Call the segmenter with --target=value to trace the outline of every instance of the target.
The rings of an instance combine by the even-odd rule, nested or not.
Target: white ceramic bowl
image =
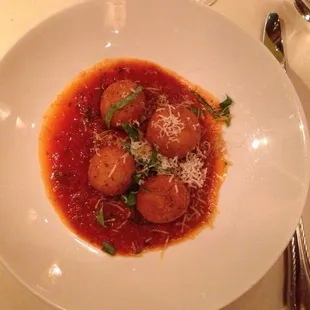
[[[189,1],[169,0],[146,1],[142,0],[114,1],[101,0],[79,4],[51,17],[32,30],[13,47],[0,63],[0,135],[1,148],[0,175],[0,259],[17,278],[36,294],[53,304],[66,309],[149,309],[217,309],[230,302],[251,287],[272,265],[284,249],[290,238],[301,214],[308,188],[309,176],[309,140],[301,105],[289,79],[270,53],[242,30],[215,12]],[[142,258],[109,257],[80,240],[64,226],[46,197],[41,179],[38,158],[38,136],[43,113],[60,90],[80,71],[107,57],[123,56],[150,59],[177,72],[223,99],[225,92],[235,99],[232,125],[225,133],[230,159],[233,163],[220,193],[219,212],[214,229],[206,229],[196,238],[169,248],[162,259],[159,252],[146,253]]]

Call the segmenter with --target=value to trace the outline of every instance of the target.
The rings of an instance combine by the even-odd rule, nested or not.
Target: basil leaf
[[[113,116],[115,112],[121,109],[131,102],[136,99],[138,95],[142,90],[142,86],[138,86],[133,93],[132,93],[125,98],[122,99],[110,107],[107,113],[105,118],[105,122],[108,128],[110,128],[110,123]]]
[[[224,120],[225,123],[227,127],[229,127],[231,123],[231,120],[229,116],[228,118]]]
[[[126,152],[130,154],[131,150],[131,143],[129,139],[126,141],[125,142],[123,148],[124,148]]]
[[[229,127],[231,123],[230,108],[230,107],[233,102],[231,98],[227,95],[226,94],[226,99],[222,102],[220,103],[221,115],[228,118],[225,121],[225,122],[228,128]]]
[[[197,97],[200,102],[215,119],[220,119],[224,121],[228,128],[229,125],[230,127],[231,122],[231,118],[229,106],[233,103],[232,99],[228,96],[227,97],[224,101],[220,103],[219,108],[220,106],[220,111],[218,112],[198,93],[192,90],[190,91]]]
[[[131,125],[127,123],[123,123],[122,126],[122,127],[124,130],[133,141],[139,141],[139,134],[138,130],[136,126],[131,126]]]
[[[103,251],[113,256],[114,254],[115,256],[116,251],[114,247],[110,244],[107,242],[103,242]]]
[[[139,184],[139,181],[142,180],[143,180],[143,178],[147,176],[147,172],[139,173],[135,172],[137,173],[134,173],[132,177],[133,181],[137,184]]]
[[[207,102],[200,94],[192,90],[190,91],[197,97],[200,102],[210,113],[215,119],[220,118],[220,116],[210,104],[208,103]]]
[[[106,227],[103,214],[103,208],[102,206],[98,214],[96,215],[96,219],[100,224],[101,225],[104,227]]]
[[[203,113],[204,112],[200,109],[196,107],[192,106],[191,105],[190,110],[199,118]]]
[[[136,205],[136,198],[137,192],[130,192],[126,195],[122,195],[121,197],[125,204],[126,204],[130,207],[132,207]]]
[[[230,106],[233,102],[231,98],[227,95],[226,94],[226,99],[222,102],[220,104],[221,111],[223,115],[229,114],[229,108]]]
[[[150,162],[149,168],[152,167],[156,166],[158,163],[158,153],[157,149],[154,148],[152,151]]]

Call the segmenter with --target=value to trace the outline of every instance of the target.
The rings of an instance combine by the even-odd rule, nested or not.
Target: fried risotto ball
[[[148,124],[146,135],[146,139],[152,144],[157,146],[160,153],[165,156],[172,158],[176,157],[183,158],[196,147],[200,140],[201,136],[201,126],[195,114],[185,107],[176,107],[169,105],[162,108],[159,108],[151,117]]]
[[[135,171],[135,162],[132,156],[121,149],[113,146],[107,146],[102,148],[91,158],[88,171],[88,178],[91,185],[97,190],[103,193],[107,196],[113,196],[123,194],[128,189],[130,185],[132,180],[132,176]]]
[[[133,93],[137,89],[138,85],[134,82],[130,80],[122,80],[113,83],[109,85],[103,93],[101,98],[100,107],[101,115],[105,121],[109,108],[121,100],[127,97]],[[115,128],[120,127],[122,123],[132,123],[136,121],[140,121],[141,117],[145,112],[145,96],[143,90],[142,90],[135,99],[113,114],[110,124],[111,127]]]
[[[137,193],[137,202],[136,206],[138,211],[149,221],[155,223],[166,223],[174,221],[185,213],[189,205],[190,197],[188,190],[181,180],[177,177],[169,175],[157,175],[155,176],[149,177]]]

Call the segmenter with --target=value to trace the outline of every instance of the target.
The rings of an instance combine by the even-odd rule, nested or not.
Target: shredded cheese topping
[[[160,129],[159,136],[160,138],[167,137],[170,142],[179,142],[178,136],[184,128],[185,126],[184,124],[178,115],[174,115],[173,111],[174,107],[170,105],[168,105],[169,113],[168,117],[164,115],[160,115],[159,114],[157,122],[152,122],[152,126]]]
[[[189,153],[186,157],[186,161],[179,164],[178,173],[179,178],[185,183],[192,187],[200,188],[203,187],[206,177],[207,172],[207,168],[204,167],[204,163],[203,161],[197,154],[193,153]]]
[[[167,95],[163,94],[160,94],[157,99],[156,102],[157,105],[160,106],[165,106],[169,105],[169,101]]]
[[[130,154],[126,153],[125,154],[121,156],[122,161],[123,159],[123,164],[125,164],[126,160],[126,159],[129,155]]]
[[[115,171],[117,166],[117,164],[114,164],[114,165],[111,170],[108,176],[109,179]]]
[[[143,162],[148,163],[151,159],[152,152],[152,148],[148,142],[146,141],[131,141],[130,152],[138,162]]]
[[[162,233],[163,234],[168,234],[166,235],[170,234],[166,231],[157,229],[153,229],[152,232]]]
[[[157,169],[159,175],[160,174],[166,174],[170,172],[173,172],[178,166],[178,157],[170,158],[164,156],[160,154],[158,154],[159,165]]]

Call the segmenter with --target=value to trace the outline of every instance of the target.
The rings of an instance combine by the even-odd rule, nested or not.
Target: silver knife
[[[302,219],[301,218],[295,232],[286,250],[287,260],[287,303],[290,310],[310,310],[310,261],[307,248],[307,244],[304,232]],[[281,26],[281,21],[277,13],[269,13],[266,19],[263,34],[263,42],[283,67],[286,70],[286,65]]]

